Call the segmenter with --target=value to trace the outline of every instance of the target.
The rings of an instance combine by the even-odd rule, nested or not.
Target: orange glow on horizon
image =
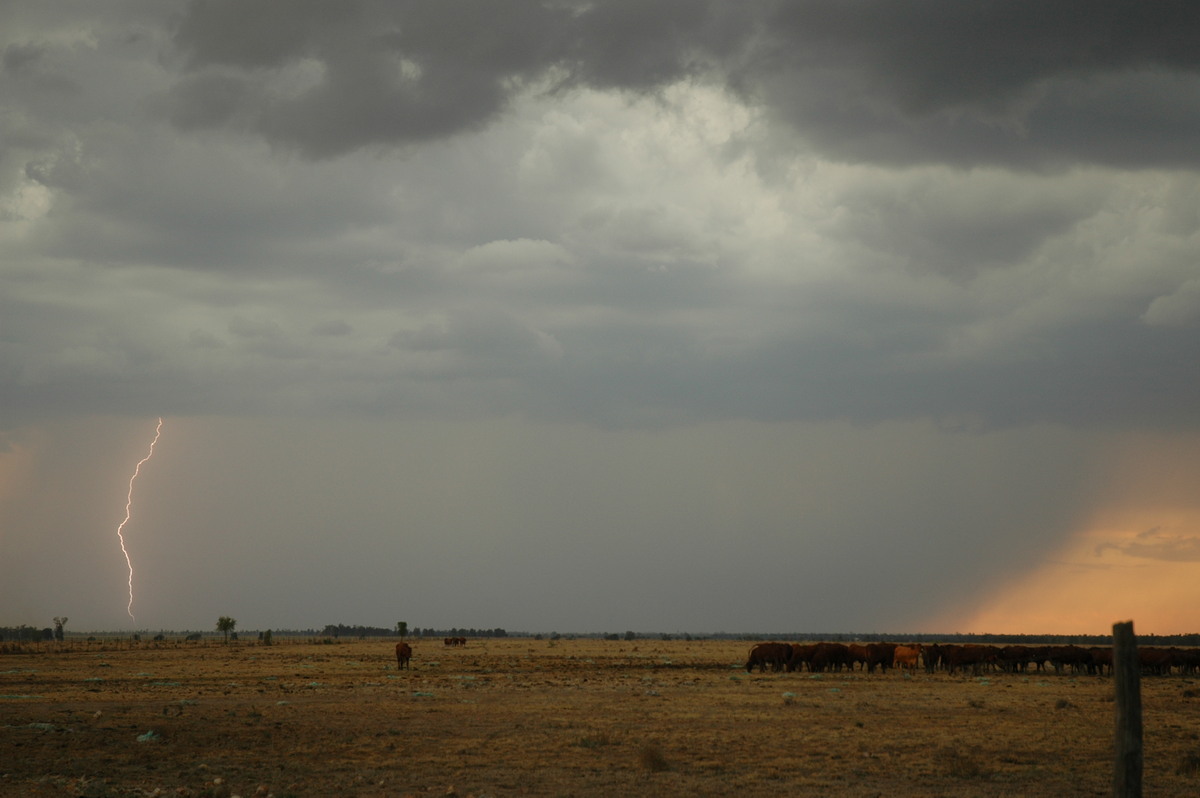
[[[1137,533],[1100,532],[1085,533],[1063,550],[1061,555],[1003,589],[970,616],[940,619],[932,628],[973,633],[1023,634],[1108,634],[1115,621],[1134,619],[1140,633],[1172,634],[1200,632],[1200,580],[1196,579],[1200,568],[1196,562],[1166,562],[1132,556],[1112,548],[1097,553],[1096,546],[1115,545],[1115,541],[1137,542]]]
[[[1133,619],[1138,633],[1171,635],[1200,632],[1200,498],[1194,488],[1200,478],[1200,436],[1146,436],[1123,439],[1098,495],[1097,506],[1088,522],[1049,559],[966,612],[948,613],[934,620],[929,628],[955,632],[1013,634],[1108,634],[1114,622]]]

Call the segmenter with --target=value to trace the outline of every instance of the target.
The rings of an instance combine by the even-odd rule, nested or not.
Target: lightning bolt
[[[150,445],[148,454],[138,462],[130,479],[128,488],[125,519],[117,526],[117,533],[122,551],[125,557],[129,572],[128,582],[129,596],[127,611],[131,619],[136,620],[132,611],[132,606],[134,598],[133,589],[133,569],[132,562],[126,547],[124,538],[122,533],[124,528],[131,518],[131,510],[134,484],[140,472],[140,468],[153,456],[154,448],[160,437],[163,419],[159,416],[154,438]]]

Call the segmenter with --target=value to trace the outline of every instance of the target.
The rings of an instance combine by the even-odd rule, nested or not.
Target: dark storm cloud
[[[190,73],[177,84],[165,108],[174,123],[184,129],[229,126],[255,131],[272,141],[319,158],[375,145],[398,145],[441,137],[483,126],[506,108],[512,96],[532,82],[650,91],[700,69],[705,61],[728,50],[738,39],[738,16],[730,12],[715,14],[705,5],[675,1],[659,3],[622,2],[581,5],[536,2],[476,3],[275,3],[199,2],[190,4],[174,38]]]
[[[1200,130],[1195,103],[1200,63],[1200,7],[1184,2],[1149,4],[1036,1],[976,3],[804,2],[780,4],[770,16],[766,36],[744,69],[735,73],[748,95],[757,97],[826,153],[850,159],[892,163],[910,162],[1060,164],[1087,161],[1127,165],[1170,165],[1196,162],[1185,142]],[[1157,132],[1160,146],[1147,147],[1146,128]],[[1137,85],[1137,101],[1131,106],[1129,89]]]
[[[0,182],[25,192],[0,210],[24,226],[7,251],[55,262],[110,266],[113,282],[92,286],[110,301],[93,322],[67,299],[79,274],[46,270],[13,285],[6,319],[21,339],[0,355],[16,375],[5,387],[37,407],[45,394],[77,386],[80,352],[93,353],[88,373],[106,371],[113,409],[142,389],[113,375],[154,371],[193,386],[217,376],[234,402],[250,405],[277,379],[298,386],[309,373],[378,389],[345,395],[385,413],[446,375],[488,381],[511,369],[502,406],[534,405],[615,425],[685,415],[796,419],[980,416],[1001,426],[1031,420],[1173,422],[1195,414],[1197,292],[1186,283],[1194,263],[1195,183],[1182,179],[1160,198],[1150,182],[1114,199],[1124,179],[1102,169],[1039,174],[957,164],[1085,161],[1149,166],[1193,157],[1199,100],[1190,5],[1158,5],[1148,12],[1101,4],[800,2],[796,3],[260,3],[200,2],[168,8],[130,4],[124,25],[88,17],[3,30],[0,81],[20,113],[0,114],[0,147],[11,147]],[[738,184],[733,152],[778,145],[779,120],[806,140],[848,160],[947,161],[952,167],[818,166],[810,177]],[[671,115],[669,85],[686,79],[696,108],[741,112],[716,86],[759,104],[726,139],[688,139],[709,121]],[[165,307],[142,331],[125,320]],[[393,145],[405,148],[399,158],[359,152]],[[775,227],[757,227],[760,208],[779,214]],[[1135,268],[1153,275],[1143,282],[1123,276]],[[278,325],[255,333],[247,319]],[[688,146],[705,154],[673,161]],[[645,137],[624,150],[614,140]]]
[[[362,147],[404,145],[479,128],[495,119],[519,92],[586,87],[650,93],[688,77],[723,84],[793,128],[810,145],[841,159],[890,163],[1063,165],[1082,161],[1131,166],[1195,164],[1195,141],[1200,128],[1200,8],[1191,3],[1056,2],[910,3],[820,1],[739,5],[667,2],[571,3],[274,3],[198,2],[189,5],[174,39],[188,66],[166,105],[170,118],[183,129],[226,126],[250,131],[314,157],[330,157]]]

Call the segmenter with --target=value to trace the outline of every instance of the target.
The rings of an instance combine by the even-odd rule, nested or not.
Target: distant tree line
[[[394,629],[359,625],[327,624],[320,634],[327,637],[376,637],[391,636],[395,634]]]
[[[13,627],[0,627],[0,641],[31,642],[55,639],[55,630],[49,627],[40,628],[24,625]]]
[[[437,629],[430,627],[409,629],[405,623],[403,629],[405,636],[430,638],[461,637],[488,638],[493,637],[507,637],[508,633],[503,628],[487,629],[463,628]],[[400,624],[392,628],[359,625],[329,624],[321,631],[321,635],[327,637],[378,637],[397,636],[400,632]]]
[[[411,635],[417,637],[435,638],[456,637],[483,638],[503,638],[509,636],[507,631],[501,628],[490,629],[460,628],[455,627],[450,629],[418,628],[412,629]]]

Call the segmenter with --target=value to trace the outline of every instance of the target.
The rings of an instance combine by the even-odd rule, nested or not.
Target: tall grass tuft
[[[669,769],[669,765],[661,749],[656,745],[652,743],[648,743],[639,748],[638,761],[642,769],[651,772],[661,772]]]
[[[1200,753],[1192,752],[1185,755],[1180,762],[1176,769],[1176,773],[1180,775],[1194,776],[1200,773]]]

